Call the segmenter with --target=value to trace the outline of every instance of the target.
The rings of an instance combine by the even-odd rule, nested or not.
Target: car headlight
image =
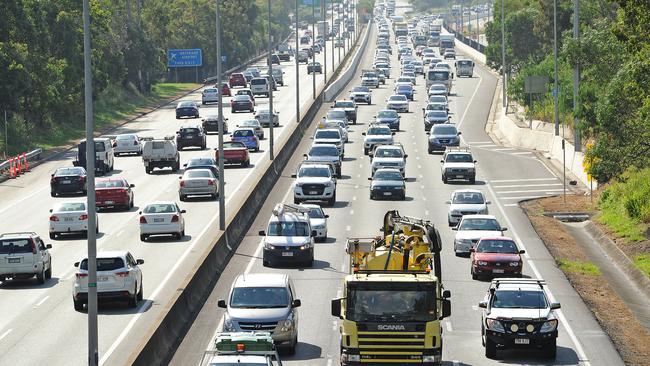
[[[551,319],[553,320],[549,320],[543,323],[540,329],[540,332],[545,333],[551,332],[557,329],[558,321],[557,319]]]
[[[477,261],[477,263],[476,261],[477,265],[484,266],[488,265],[488,262],[484,261]]]
[[[519,262],[511,262],[508,264],[512,267],[517,267],[519,266]]]
[[[226,316],[224,320],[223,327],[223,331],[226,332],[232,332],[236,331],[234,324],[234,323],[230,318]]]
[[[264,245],[264,249],[268,250],[272,250],[275,249],[275,246],[271,244],[265,242]]]
[[[505,331],[503,325],[500,321],[493,319],[488,318],[487,320],[486,318],[486,324],[488,329],[497,332],[504,333]]]
[[[475,172],[475,168],[468,168],[468,170],[467,168],[468,172],[473,173]]]
[[[303,244],[300,248],[302,250],[310,249],[313,245],[312,242],[307,243]]]
[[[286,319],[280,322],[280,331],[282,332],[286,332],[290,331],[293,327],[293,317],[292,315],[288,315],[290,316]]]

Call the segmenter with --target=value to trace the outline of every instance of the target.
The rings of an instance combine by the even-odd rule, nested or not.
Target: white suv
[[[392,168],[399,169],[404,177],[405,172],[406,158],[409,156],[405,153],[401,144],[395,144],[393,145],[380,145],[375,147],[372,157],[371,168],[372,166],[372,176],[379,168]]]
[[[294,264],[298,261],[312,267],[314,256],[314,238],[316,233],[311,231],[310,219],[308,214],[310,209],[296,205],[286,204],[277,204],[273,210],[271,218],[269,219],[267,231],[260,231],[259,235],[264,237],[263,262],[263,266],[272,266],[278,263],[283,263]]]
[[[326,163],[313,163],[305,162],[300,165],[296,174],[291,176],[297,179],[294,188],[294,203],[298,204],[304,201],[326,201],[329,206],[333,206],[336,201],[336,179],[333,177],[335,168],[331,165]]]
[[[97,297],[101,300],[108,300],[123,299],[128,301],[129,307],[133,308],[137,307],[139,301],[143,300],[142,272],[138,266],[145,262],[141,259],[134,259],[132,255],[127,251],[108,251],[97,253]],[[83,305],[88,303],[88,259],[84,258],[79,262],[74,263],[74,266],[78,268],[73,285],[73,299],[74,309],[78,311],[83,310]]]
[[[27,279],[35,276],[40,284],[44,284],[52,275],[52,267],[51,256],[48,250],[53,246],[47,244],[47,246],[35,232],[19,232],[17,233],[6,233],[0,235],[0,282],[5,282],[8,278],[15,279]]]
[[[449,204],[448,217],[448,222],[449,226],[455,226],[461,219],[463,215],[478,214],[489,214],[487,205],[491,202],[486,200],[485,196],[482,191],[473,189],[460,189],[462,190],[457,190],[452,193],[450,201],[445,202]]]
[[[250,84],[250,88],[254,96],[255,95],[264,95],[268,97],[270,92],[269,84],[268,80],[264,77],[259,77],[251,79]]]

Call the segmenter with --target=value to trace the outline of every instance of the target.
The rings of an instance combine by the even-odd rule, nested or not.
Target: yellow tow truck
[[[426,220],[401,215],[395,210],[385,213],[381,235],[370,238],[348,238],[345,249],[350,261],[350,273],[344,278],[343,297],[332,300],[331,311],[333,316],[340,318],[340,349],[341,365],[367,365],[408,364],[437,365],[441,363],[443,346],[441,320],[451,315],[450,290],[444,290],[441,280],[442,275],[440,254],[442,247],[440,236],[433,224]]]

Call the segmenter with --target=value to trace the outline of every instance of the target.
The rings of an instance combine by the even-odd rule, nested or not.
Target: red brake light
[[[208,185],[212,185],[210,186],[214,185],[215,181],[213,180],[209,180],[208,183]]]
[[[185,181],[181,180],[180,183],[180,187],[184,187],[185,185]]]
[[[116,276],[121,277],[126,277],[130,274],[129,273],[128,271],[122,271],[124,272],[119,272],[115,273]]]
[[[84,221],[88,219],[88,215],[84,214],[82,214],[81,216],[80,214],[79,220]]]
[[[59,221],[59,218],[57,216],[53,215],[51,215],[49,220],[52,221]]]
[[[86,273],[76,273],[76,278],[83,278],[88,277],[88,274]]]
[[[178,215],[174,215],[173,217],[172,215],[171,222],[177,222],[179,221],[179,217]]]
[[[147,222],[146,218],[144,216],[140,216],[139,221],[142,224],[146,224]]]

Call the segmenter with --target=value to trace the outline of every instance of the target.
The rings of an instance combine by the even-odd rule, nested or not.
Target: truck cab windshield
[[[352,285],[348,290],[346,318],[352,321],[407,321],[425,322],[437,319],[436,314],[435,294],[436,290],[435,283],[422,284],[406,283],[394,283],[389,286],[384,283],[365,283]]]

